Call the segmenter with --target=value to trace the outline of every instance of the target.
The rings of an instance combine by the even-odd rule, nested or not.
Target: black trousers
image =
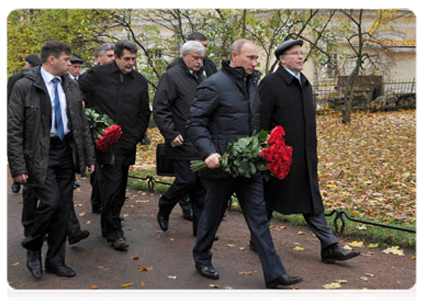
[[[45,260],[46,266],[60,266],[65,264],[65,245],[68,229],[69,215],[72,207],[73,189],[75,178],[75,171],[72,158],[72,151],[68,144],[59,140],[58,138],[52,138],[50,148],[48,166],[45,183],[42,187],[34,187],[34,191],[37,199],[39,199],[39,204],[35,212],[33,228],[30,236],[22,242],[24,248],[32,250],[38,250],[42,249],[44,237],[48,235],[47,243],[48,247],[47,254]]]
[[[193,228],[194,236],[197,232],[198,222],[204,207],[205,195],[205,190],[196,173],[191,170],[190,165],[190,161],[186,160],[174,160],[173,163],[175,175],[175,180],[171,186],[161,198],[159,202],[159,208],[164,214],[169,215],[176,204],[181,202],[189,196],[191,206],[193,214]]]
[[[38,199],[35,192],[33,187],[27,184],[24,184],[22,195],[23,199],[23,204],[21,221],[24,228],[28,228],[30,231],[33,226],[35,215],[38,203]],[[73,203],[73,199],[72,198],[71,212],[70,210],[68,228],[69,231],[76,230],[80,230],[80,224],[75,211]]]
[[[121,160],[117,155],[114,165],[106,164],[101,164],[98,175],[100,191],[100,195],[102,202],[101,227],[102,235],[104,237],[109,241],[114,241],[124,236],[120,219],[120,215],[125,199],[125,193],[127,185],[129,166],[121,164]]]
[[[102,207],[102,203],[100,195],[100,188],[98,176],[99,172],[95,171],[90,176],[90,182],[92,189],[91,198],[91,202],[92,210],[97,211],[101,211]],[[98,170],[100,169],[100,164],[97,163],[95,166],[95,169]]]
[[[205,207],[201,216],[197,233],[197,239],[193,251],[194,262],[201,266],[207,266],[211,264],[212,255],[211,250],[215,236],[230,199],[234,192],[236,193],[239,201],[252,238],[256,246],[264,276],[266,282],[273,280],[286,272],[280,257],[276,253],[269,228],[269,223],[266,217],[266,209],[263,194],[263,187],[261,175],[251,179],[241,177],[236,178],[214,179],[201,179],[206,189]]]

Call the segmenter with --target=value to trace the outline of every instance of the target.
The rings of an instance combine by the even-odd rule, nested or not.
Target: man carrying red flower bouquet
[[[115,59],[112,63],[98,66],[89,70],[79,81],[80,88],[85,93],[86,107],[95,109],[99,114],[108,114],[112,121],[121,127],[123,132],[116,145],[105,151],[101,151],[97,146],[96,153],[97,159],[100,165],[99,174],[100,195],[102,202],[101,226],[102,234],[112,245],[117,250],[126,250],[128,246],[123,233],[120,216],[121,209],[124,203],[128,176],[129,166],[135,163],[137,143],[143,140],[149,122],[150,114],[147,81],[143,75],[133,69],[136,60],[137,46],[128,40],[120,40],[114,46]],[[105,146],[105,150],[110,146],[107,142],[103,146],[100,141],[100,147]]]
[[[197,238],[193,251],[195,266],[200,275],[215,280],[219,279],[219,275],[212,263],[212,255],[211,251],[215,235],[218,229],[229,200],[233,193],[237,194],[244,215],[254,242],[258,245],[257,249],[264,276],[266,287],[282,289],[301,282],[303,278],[288,275],[274,247],[267,220],[263,195],[262,175],[258,174],[251,178],[243,176],[234,177],[222,169],[219,159],[225,153],[228,144],[235,142],[239,138],[252,136],[259,126],[259,99],[257,91],[257,84],[260,73],[255,70],[258,57],[257,47],[249,40],[236,40],[232,46],[230,62],[222,61],[222,70],[207,79],[200,84],[190,110],[190,114],[187,124],[188,135],[204,160],[208,168],[197,173],[206,189],[205,206],[198,225]]]
[[[301,72],[303,68],[304,58],[302,46],[303,40],[291,40],[283,42],[274,53],[281,64],[277,71],[264,77],[260,84],[258,89],[261,101],[260,113],[261,117],[261,128],[269,130],[276,126],[281,125],[286,130],[285,142],[293,148],[291,169],[287,177],[282,180],[272,177],[265,185],[265,197],[269,221],[274,210],[284,214],[302,214],[310,227],[321,243],[321,258],[323,262],[328,263],[347,260],[360,255],[358,251],[345,252],[338,245],[338,241],[326,221],[323,204],[318,185],[317,166],[317,145],[315,111],[313,101],[313,94],[311,84]],[[255,246],[252,242],[249,246],[254,250]]]

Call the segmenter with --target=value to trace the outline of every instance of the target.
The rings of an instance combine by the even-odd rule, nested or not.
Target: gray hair
[[[181,53],[182,55],[186,55],[193,51],[198,54],[201,54],[205,52],[205,49],[203,45],[198,41],[187,41],[181,48]]]
[[[114,50],[114,44],[112,43],[103,43],[99,48],[96,54],[99,55],[101,54],[102,55],[106,52],[112,50]]]

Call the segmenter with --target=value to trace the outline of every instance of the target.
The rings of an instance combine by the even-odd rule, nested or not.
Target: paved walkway
[[[65,289],[66,296],[78,295],[77,290],[97,299],[104,299],[101,295],[114,295],[114,299],[130,295],[126,290],[145,290],[137,297],[149,295],[146,290],[158,290],[166,294],[165,298],[169,299],[185,289],[193,290],[214,288],[244,290],[244,299],[251,297],[257,299],[266,294],[262,273],[257,255],[248,248],[249,234],[245,221],[241,213],[227,212],[218,233],[219,239],[213,246],[213,263],[222,277],[216,281],[200,277],[194,267],[191,251],[195,240],[192,236],[192,224],[182,218],[179,206],[174,209],[170,219],[170,229],[166,232],[162,232],[156,222],[158,195],[142,191],[128,190],[129,199],[126,201],[122,212],[125,218],[123,225],[129,247],[128,251],[122,252],[116,251],[101,237],[99,225],[100,215],[92,214],[89,199],[91,191],[88,178],[80,180],[82,186],[75,191],[74,203],[83,229],[88,229],[91,233],[89,238],[73,246],[67,248],[67,264],[76,271],[77,276],[70,278],[62,278],[49,274],[44,274],[41,280],[34,280],[26,268],[25,252],[20,244],[24,235],[20,221],[22,202],[21,193],[15,194],[10,192],[10,177],[8,183],[7,213],[8,217],[7,256],[7,279],[13,290],[9,292],[25,296],[38,294],[33,290],[46,289],[55,291]],[[275,245],[289,274],[302,276],[304,281],[294,287],[297,293],[308,291],[312,289],[323,290],[323,286],[332,283],[339,283],[342,290],[368,289],[372,290],[393,289],[405,292],[414,285],[416,278],[416,263],[414,251],[406,250],[403,256],[382,253],[382,248],[369,249],[361,248],[362,255],[351,261],[329,265],[321,263],[319,243],[308,228],[291,225],[274,219],[271,230]],[[350,242],[340,237],[341,247]],[[293,250],[299,246],[304,250]],[[254,290],[246,293],[245,288]],[[73,288],[76,293],[69,293]],[[96,292],[90,290],[96,288]]]

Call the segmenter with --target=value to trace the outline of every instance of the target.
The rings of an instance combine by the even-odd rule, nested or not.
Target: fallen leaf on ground
[[[300,231],[299,230],[298,235],[304,235],[306,234],[302,231]]]
[[[354,292],[366,294],[369,293],[371,293],[369,289],[367,288],[364,288],[360,289],[353,289]]]
[[[215,284],[211,284],[209,285],[211,288],[218,289],[221,287],[219,285]]]
[[[145,272],[153,270],[153,266],[146,266],[142,264],[140,264],[138,268],[139,273],[140,272],[144,272],[145,270]]]
[[[341,288],[341,284],[337,282],[333,282],[333,283],[323,285],[323,288],[326,289],[337,289]]]
[[[363,242],[361,241],[354,241],[347,244],[350,246],[355,247],[363,247]]]
[[[238,274],[241,275],[251,275],[252,273],[252,271],[238,271]]]
[[[404,250],[400,249],[399,246],[393,246],[391,247],[386,249],[382,251],[383,253],[388,254],[392,254],[400,256],[404,256]]]
[[[139,258],[140,257],[136,255],[132,255],[131,258],[133,260],[138,260]]]
[[[170,279],[176,280],[177,276],[175,274],[174,276],[168,275],[170,276],[166,276]]]
[[[359,278],[364,281],[368,281],[368,278],[363,276]]]
[[[373,243],[368,245],[365,247],[370,249],[379,247],[379,244],[377,243]]]
[[[99,289],[99,286],[95,285],[91,285],[90,288],[91,289]]]
[[[142,280],[139,284],[140,287],[145,287],[146,285],[147,284],[143,281]]]
[[[366,272],[365,275],[369,277],[375,277],[376,275],[377,274],[369,273]]]
[[[236,246],[232,244],[228,244],[227,243],[226,247],[232,248]]]
[[[126,283],[128,284],[123,284],[122,283],[121,288],[127,288],[132,286],[134,284],[132,283]]]
[[[83,212],[78,215],[81,217],[85,216],[85,212]]]
[[[286,226],[284,225],[272,225],[269,227],[278,231],[286,229]]]
[[[303,247],[297,246],[293,248],[291,248],[295,251],[302,251],[305,249]]]

